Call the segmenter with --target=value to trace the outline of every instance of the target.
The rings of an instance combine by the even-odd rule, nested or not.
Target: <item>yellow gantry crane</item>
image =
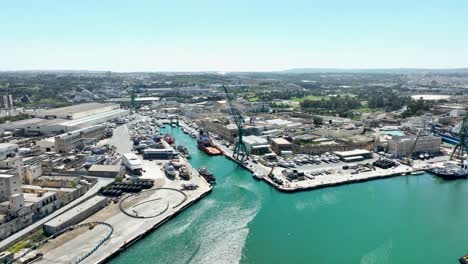
[[[405,164],[412,167],[413,155],[414,150],[419,139],[422,131],[422,129],[419,129],[417,136],[414,143],[411,148],[410,151],[407,156],[407,164]]]

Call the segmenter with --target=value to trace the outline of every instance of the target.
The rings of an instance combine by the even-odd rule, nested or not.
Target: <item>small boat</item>
[[[424,171],[415,171],[410,173],[412,175],[419,175],[424,174]]]
[[[181,185],[182,189],[183,190],[196,190],[199,186],[195,184],[183,184]]]
[[[256,172],[252,174],[255,179],[260,180],[262,179],[262,176],[258,173]]]
[[[169,134],[165,134],[163,139],[170,145],[171,145],[175,143],[175,139]]]
[[[282,160],[278,162],[278,166],[285,168],[289,166],[289,163],[286,161]]]
[[[199,170],[200,175],[210,184],[215,184],[216,182],[216,180],[213,174],[211,172],[210,173],[206,167],[201,167]]]
[[[176,149],[181,153],[186,154],[188,154],[188,150],[185,146],[181,145],[178,145]]]
[[[465,255],[459,258],[459,263],[462,264],[468,264],[468,254]]]
[[[191,175],[189,170],[188,167],[185,166],[181,166],[179,170],[179,175],[181,179],[185,180],[189,180]]]
[[[177,169],[181,167],[182,167],[182,163],[178,160],[171,160],[170,163],[175,169]]]
[[[176,169],[171,165],[167,164],[164,167],[164,171],[167,177],[168,176],[170,178],[175,178],[175,177],[177,173]]]

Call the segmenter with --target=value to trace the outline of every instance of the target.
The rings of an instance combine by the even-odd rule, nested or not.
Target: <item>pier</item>
[[[242,163],[233,157],[233,151],[219,142],[218,140],[213,139],[214,143],[221,147],[224,156],[229,159],[235,162],[245,169],[252,173],[257,173],[263,181],[282,192],[297,192],[336,186],[393,177],[405,175],[410,175],[419,171],[430,168],[446,160],[446,158],[440,160],[434,163],[428,163],[424,162],[418,166],[413,167],[399,163],[398,167],[387,169],[375,168],[375,170],[368,172],[363,172],[356,174],[352,174],[348,171],[342,169],[334,164],[330,164],[326,169],[333,172],[329,175],[313,177],[308,177],[302,181],[296,181],[290,182],[282,175],[282,171],[285,168],[277,167],[273,169],[273,176],[281,178],[285,182],[281,185],[273,181],[268,175],[272,168],[248,160]],[[181,126],[190,131],[194,130],[183,122],[179,122]],[[316,171],[319,169],[311,169],[310,172]]]
[[[178,178],[172,179],[167,178],[161,166],[169,160],[143,160],[143,166],[142,179],[152,179],[154,183],[154,188],[134,194],[126,194],[120,200],[111,202],[104,208],[81,222],[103,222],[113,227],[112,235],[95,249],[96,241],[100,241],[100,227],[87,230],[81,229],[70,235],[65,234],[57,237],[30,253],[27,257],[31,257],[39,253],[43,256],[35,263],[49,263],[53,261],[58,261],[70,263],[103,263],[162,225],[169,220],[211,192],[212,188],[189,163],[185,158],[181,157],[179,161],[191,171],[191,178],[188,182]],[[198,185],[195,190],[183,191],[181,186],[184,182]]]

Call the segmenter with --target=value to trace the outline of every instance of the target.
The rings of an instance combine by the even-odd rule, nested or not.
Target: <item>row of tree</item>
[[[313,100],[305,100],[300,103],[302,108],[307,109],[313,108],[317,109],[332,110],[336,111],[339,114],[343,113],[352,109],[361,107],[361,102],[357,98],[349,96],[339,96],[331,97],[329,99]]]

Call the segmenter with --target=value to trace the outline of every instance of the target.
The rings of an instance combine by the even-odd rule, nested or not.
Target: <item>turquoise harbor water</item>
[[[360,263],[364,264],[379,263],[432,263],[436,264],[457,263],[457,258],[468,252],[468,183],[464,181],[445,182],[429,175],[405,176],[291,194],[280,193],[263,182],[256,181],[250,174],[225,157],[210,157],[198,151],[195,141],[177,128],[168,128],[169,132],[174,135],[178,144],[183,143],[192,153],[191,163],[196,167],[207,166],[217,177],[217,184],[212,193],[132,246],[110,262],[114,264],[121,263],[314,263]]]

